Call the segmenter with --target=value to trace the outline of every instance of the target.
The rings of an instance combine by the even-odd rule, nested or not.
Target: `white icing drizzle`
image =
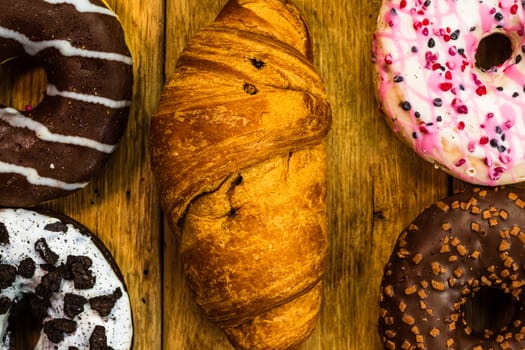
[[[0,119],[13,127],[22,128],[26,128],[34,132],[38,138],[44,141],[52,142],[75,145],[90,148],[105,153],[111,153],[116,149],[117,145],[112,145],[104,144],[88,138],[53,133],[44,125],[25,116],[13,108],[0,108]]]
[[[90,307],[89,303],[85,304],[82,312],[72,319],[77,323],[77,330],[71,334],[65,334],[64,339],[58,344],[51,342],[43,332],[34,348],[39,350],[50,349],[67,349],[72,346],[81,349],[89,349],[89,339],[96,325],[105,327],[107,339],[107,345],[116,350],[126,350],[131,348],[133,331],[131,309],[129,298],[124,285],[104,256],[89,236],[82,233],[78,228],[71,224],[67,224],[67,232],[54,232],[44,229],[47,225],[61,222],[57,218],[26,209],[0,209],[0,222],[5,225],[9,236],[9,243],[0,245],[1,263],[16,266],[24,259],[29,257],[35,262],[36,268],[35,273],[32,278],[27,278],[17,275],[14,284],[0,291],[2,296],[10,299],[19,298],[28,293],[35,293],[35,289],[43,277],[47,273],[41,265],[46,263],[35,249],[35,242],[44,237],[50,250],[59,255],[56,265],[65,264],[68,255],[77,256],[88,256],[92,261],[91,271],[96,279],[95,285],[89,289],[75,289],[72,280],[62,280],[59,293],[54,293],[50,299],[51,305],[48,309],[48,316],[44,321],[59,318],[64,318],[64,294],[71,293],[82,296],[87,299],[111,294],[119,287],[123,294],[116,302],[108,316],[103,317]],[[0,348],[4,339],[7,317],[0,317]]]
[[[46,94],[52,96],[60,96],[84,102],[103,105],[109,108],[116,109],[127,107],[131,106],[131,101],[127,100],[115,100],[103,97],[67,91],[61,91],[57,89],[55,85],[48,84]]]
[[[58,188],[70,191],[80,189],[88,185],[88,183],[68,183],[52,178],[44,177],[40,176],[38,172],[33,168],[16,165],[0,161],[0,173],[15,173],[24,176],[30,184]]]
[[[51,4],[69,4],[73,5],[78,12],[89,13],[98,13],[116,17],[116,16],[112,11],[107,8],[92,4],[87,0],[44,0],[44,2]]]
[[[48,48],[55,48],[64,56],[70,57],[71,56],[78,56],[120,62],[128,65],[132,65],[132,57],[116,53],[105,52],[88,50],[74,47],[67,40],[55,40],[33,41],[26,36],[18,32],[4,27],[0,27],[0,37],[7,39],[15,40],[23,46],[26,53],[33,56],[39,53],[39,52]]]

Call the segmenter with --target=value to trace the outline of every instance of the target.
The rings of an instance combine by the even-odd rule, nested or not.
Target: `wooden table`
[[[333,126],[328,136],[329,154],[329,176],[328,180],[330,244],[327,271],[325,276],[323,309],[318,327],[303,348],[307,350],[330,349],[381,349],[377,329],[379,285],[383,267],[389,256],[397,235],[423,208],[463,184],[454,181],[419,158],[398,140],[387,126],[378,110],[373,91],[370,47],[380,0],[295,0],[309,23],[315,42],[316,66],[325,81],[333,111]],[[135,331],[134,350],[160,349],[231,349],[224,335],[202,317],[195,306],[182,276],[174,235],[165,231],[150,167],[148,139],[150,117],[156,110],[163,82],[168,74],[174,70],[175,62],[183,47],[198,29],[212,20],[227,0],[107,0],[120,18],[127,33],[135,64],[135,82],[133,103],[128,128],[118,152],[113,156],[102,175],[85,189],[65,198],[49,202],[46,206],[64,212],[93,230],[108,246],[122,269],[133,305]],[[32,96],[38,95],[42,72],[15,73],[4,70],[1,91],[3,102],[14,106]]]

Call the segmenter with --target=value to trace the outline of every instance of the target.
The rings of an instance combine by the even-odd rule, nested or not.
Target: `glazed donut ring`
[[[35,349],[106,349],[123,350],[131,348],[133,331],[130,303],[122,277],[117,265],[104,245],[84,227],[66,216],[44,210],[8,209],[0,209],[0,349],[12,349],[17,333],[10,326],[10,316],[27,310],[41,324],[42,330]],[[31,318],[26,314],[16,316],[26,320]]]
[[[525,191],[516,189],[494,188],[476,188],[439,201],[422,212],[400,235],[395,248],[386,266],[381,286],[379,330],[385,349],[454,349],[458,350],[525,349],[525,249]],[[482,295],[500,295],[504,301],[500,307],[504,312],[493,319],[498,321],[487,327],[476,323],[484,309],[469,311],[468,306]],[[489,304],[495,304],[497,300],[490,300]]]
[[[422,157],[459,179],[475,184],[492,186],[519,182],[525,180],[525,147],[523,141],[525,136],[524,99],[525,62],[523,58],[525,50],[524,21],[523,5],[520,1],[476,0],[448,1],[421,0],[384,0],[380,10],[373,45],[376,91],[383,110],[392,129]],[[501,57],[489,56],[506,50],[508,54]]]
[[[30,206],[68,193],[86,186],[89,181],[100,172],[109,155],[115,150],[125,129],[129,111],[133,79],[132,60],[124,38],[124,34],[116,15],[99,0],[19,0],[0,2],[0,63],[15,58],[23,58],[43,67],[46,73],[48,83],[42,102],[30,111],[19,111],[9,107],[0,108],[0,206]]]

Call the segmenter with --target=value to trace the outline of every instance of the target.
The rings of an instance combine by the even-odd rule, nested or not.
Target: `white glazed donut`
[[[11,349],[17,332],[10,328],[10,316],[18,313],[22,309],[31,313],[41,324],[42,330],[35,349],[105,349],[122,350],[131,348],[133,331],[130,302],[119,270],[112,257],[102,243],[85,228],[68,217],[47,211],[38,211],[22,209],[0,209],[0,349]],[[28,315],[16,315],[27,319]]]
[[[522,1],[513,0],[466,0],[454,1],[432,0],[384,0],[380,10],[372,47],[376,73],[376,92],[382,108],[393,130],[421,156],[455,177],[474,184],[487,185],[509,184],[525,180],[525,61],[523,57],[525,49],[523,11]],[[504,48],[508,50],[507,55],[503,55]]]

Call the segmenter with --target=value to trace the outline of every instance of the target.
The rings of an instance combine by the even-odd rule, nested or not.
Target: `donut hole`
[[[43,100],[48,81],[46,73],[43,67],[36,61],[28,57],[19,57],[4,62],[0,66],[0,81],[2,81],[0,88],[0,104],[22,110],[30,109],[35,107]]]
[[[15,349],[34,349],[38,341],[42,327],[40,326],[40,322],[33,312],[30,305],[30,298],[26,297],[22,297],[18,302],[14,303],[11,309],[8,322],[9,324],[9,331],[13,334],[16,346]]]
[[[471,296],[463,306],[463,317],[469,327],[475,332],[483,334],[485,330],[490,330],[497,333],[513,321],[518,306],[512,295],[496,288],[486,287],[481,287],[475,294]]]
[[[487,36],[480,41],[475,56],[475,66],[483,71],[490,71],[504,63],[508,59],[511,57],[513,51],[512,48],[512,42],[505,34],[499,33],[494,33]]]

